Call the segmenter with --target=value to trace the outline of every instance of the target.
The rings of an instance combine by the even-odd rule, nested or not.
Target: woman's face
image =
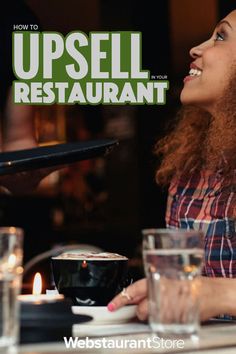
[[[187,104],[196,105],[213,113],[216,108],[217,104],[224,94],[226,89],[227,89],[235,71],[236,74],[236,10],[235,10],[222,20],[216,27],[210,39],[196,47],[195,47],[190,50],[190,54],[193,60],[190,66],[189,75],[184,78],[184,86],[180,97],[183,104]]]

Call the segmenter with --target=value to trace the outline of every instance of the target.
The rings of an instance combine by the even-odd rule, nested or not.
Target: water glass
[[[192,230],[170,229],[146,229],[142,230],[143,238],[143,252],[144,266],[148,284],[149,323],[153,332],[157,333],[174,334],[190,334],[197,333],[199,329],[199,302],[200,278],[203,256],[203,235],[199,232]]]
[[[17,297],[21,289],[22,274],[23,272],[22,264],[23,252],[22,248],[23,238],[23,233],[22,229],[13,227],[0,227],[0,352],[6,353],[6,349],[13,347],[17,344],[19,335],[19,306]]]

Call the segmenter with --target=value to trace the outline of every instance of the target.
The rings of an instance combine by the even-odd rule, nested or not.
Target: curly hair
[[[179,177],[182,175],[189,176],[203,169],[209,170],[213,173],[220,172],[223,178],[225,184],[230,184],[235,177],[236,163],[236,94],[235,96],[236,87],[232,91],[227,90],[228,94],[226,99],[220,101],[217,106],[218,115],[214,116],[202,109],[191,106],[185,106],[178,113],[174,128],[171,133],[157,142],[154,149],[154,153],[162,157],[162,161],[156,173],[156,182],[163,185],[169,184],[173,176]]]

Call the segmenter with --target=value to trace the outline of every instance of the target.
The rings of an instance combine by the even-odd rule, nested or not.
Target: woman
[[[184,78],[184,87],[181,93],[181,101],[184,106],[182,110],[176,127],[172,133],[157,144],[156,149],[157,154],[162,154],[162,163],[156,174],[157,181],[162,184],[170,184],[166,219],[168,227],[183,228],[192,228],[203,231],[205,235],[205,255],[204,274],[210,277],[220,277],[220,279],[203,279],[202,296],[202,320],[210,316],[225,313],[236,314],[236,306],[231,302],[229,307],[228,302],[235,293],[236,280],[224,279],[236,277],[236,173],[236,84],[236,11],[233,11],[222,21],[217,25],[210,39],[189,51],[193,60],[190,66],[189,75]],[[113,310],[127,303],[140,303],[138,311],[140,318],[144,318],[147,314],[146,293],[146,280],[141,280],[128,288],[125,296],[118,296],[108,305],[108,309]],[[212,301],[214,297],[218,302]]]

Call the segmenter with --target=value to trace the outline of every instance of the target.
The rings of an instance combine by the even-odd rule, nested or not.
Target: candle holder
[[[33,302],[31,301],[27,302],[27,300],[23,301],[20,300],[21,306],[20,318],[21,322],[20,337],[20,344],[59,341],[63,341],[63,337],[70,337],[72,334],[72,328],[73,324],[83,323],[92,320],[92,316],[82,315],[73,315],[71,308],[72,304],[70,300],[66,299],[51,301],[41,300]]]

